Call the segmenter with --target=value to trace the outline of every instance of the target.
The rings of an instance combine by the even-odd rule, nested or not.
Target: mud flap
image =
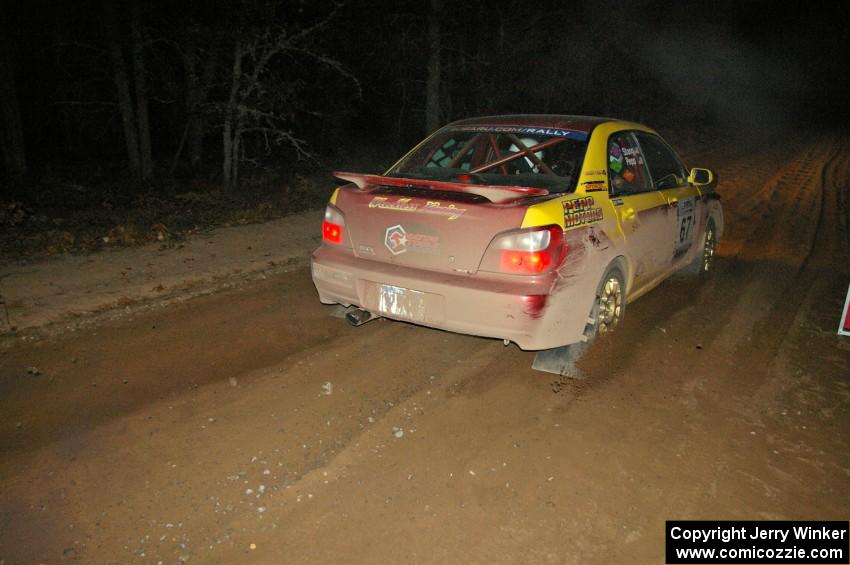
[[[584,374],[576,365],[576,363],[589,345],[581,342],[560,347],[537,352],[533,361],[532,368],[539,371],[580,379],[586,378]]]

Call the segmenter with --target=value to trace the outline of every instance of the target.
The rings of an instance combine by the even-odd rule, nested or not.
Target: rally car
[[[425,139],[382,175],[338,172],[334,175],[349,183],[333,191],[322,225],[322,244],[312,255],[312,277],[322,303],[347,306],[347,319],[356,326],[378,316],[516,343],[521,349],[539,351],[534,367],[563,374],[572,370],[576,352],[596,336],[612,331],[622,319],[626,304],[647,292],[679,270],[698,275],[709,271],[723,227],[723,213],[711,170],[695,168],[688,171],[674,151],[654,130],[639,124],[605,118],[553,115],[511,115],[468,119],[449,124]]]

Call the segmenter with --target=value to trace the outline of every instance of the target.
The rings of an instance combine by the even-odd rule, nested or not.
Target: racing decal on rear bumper
[[[440,201],[428,201],[423,205],[413,202],[411,198],[399,198],[393,201],[387,197],[379,196],[375,196],[369,203],[368,207],[402,212],[421,213],[444,216],[450,220],[454,220],[462,216],[468,209],[457,208],[454,204],[443,205]]]
[[[313,278],[316,280],[320,280],[341,285],[347,287],[352,287],[352,282],[353,278],[350,272],[321,265],[317,263],[313,262],[311,266]]]
[[[387,249],[394,255],[400,255],[408,251],[416,253],[435,254],[439,254],[440,244],[440,238],[436,235],[410,232],[401,225],[395,225],[386,229],[384,242]]]
[[[572,199],[563,202],[565,228],[571,228],[596,222],[603,219],[603,213],[601,208],[595,206],[595,202],[592,196]]]

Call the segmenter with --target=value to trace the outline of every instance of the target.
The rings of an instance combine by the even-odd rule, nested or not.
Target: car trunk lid
[[[343,173],[335,173],[337,177],[354,182],[358,188],[351,186],[340,191],[336,204],[345,216],[346,227],[356,255],[361,258],[428,270],[472,274],[476,272],[484,254],[493,238],[499,232],[520,227],[529,198],[549,194],[544,189],[525,187],[504,187]]]

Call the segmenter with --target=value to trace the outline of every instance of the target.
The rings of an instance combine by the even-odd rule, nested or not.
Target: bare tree
[[[240,106],[240,88],[242,81],[242,64],[245,53],[242,41],[237,39],[234,47],[233,64],[231,76],[231,87],[224,117],[223,130],[223,181],[226,189],[231,189],[238,179],[238,162],[239,146],[244,130],[244,113]]]
[[[138,0],[133,0],[130,11],[130,34],[132,62],[132,80],[125,57],[121,39],[121,30],[117,21],[111,0],[103,0],[104,17],[113,69],[113,78],[116,89],[130,168],[131,172],[136,179],[147,180],[153,176],[153,165],[148,111],[147,78],[144,56],[145,42]]]
[[[139,0],[132,0],[130,13],[131,17],[130,22],[134,79],[139,145],[140,168],[141,178],[148,181],[153,175],[153,165],[148,109],[147,78],[144,53],[146,41],[141,19]]]
[[[311,156],[303,139],[299,138],[294,131],[293,120],[297,112],[303,110],[306,102],[298,97],[298,85],[281,76],[281,69],[272,70],[271,65],[288,56],[290,62],[296,59],[309,59],[319,66],[326,67],[358,84],[355,78],[344,69],[340,62],[325,55],[310,43],[313,36],[327,27],[337,12],[332,12],[326,17],[310,26],[293,31],[281,26],[265,26],[259,29],[244,29],[238,35],[233,47],[229,94],[222,109],[223,171],[223,182],[226,189],[232,189],[238,182],[240,161],[245,159],[245,135],[257,136],[267,149],[271,143],[285,143],[292,147],[299,157]]]
[[[104,22],[107,29],[109,48],[113,69],[113,76],[116,88],[130,170],[134,177],[141,178],[142,173],[137,126],[133,101],[131,93],[129,76],[127,70],[127,66],[119,39],[120,35],[111,0],[103,0],[104,12]]]
[[[441,88],[441,37],[440,20],[443,2],[439,0],[430,0],[429,6],[428,29],[428,44],[429,58],[427,68],[426,91],[426,128],[429,134],[440,126],[442,121],[440,92]]]
[[[186,41],[182,49],[183,65],[186,83],[185,102],[187,120],[185,136],[187,140],[187,149],[190,167],[196,168],[201,162],[203,150],[203,143],[207,128],[206,113],[203,108],[207,102],[213,83],[219,52],[217,41],[197,26],[192,26],[186,35]]]

